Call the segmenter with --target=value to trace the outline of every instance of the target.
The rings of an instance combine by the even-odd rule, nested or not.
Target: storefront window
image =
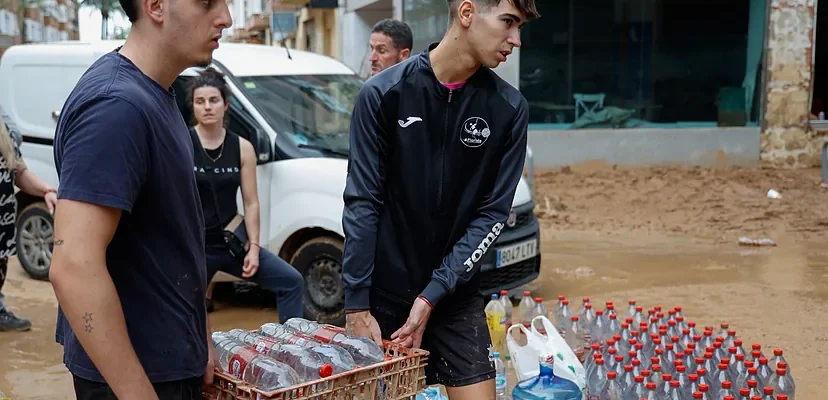
[[[425,51],[431,43],[439,42],[445,33],[448,22],[448,8],[446,0],[403,0],[403,20],[410,25],[414,38],[414,47],[411,53],[416,54]]]
[[[642,128],[755,125],[760,113],[763,51],[767,0],[545,0],[537,3],[543,23],[529,24],[523,29],[520,68],[520,88],[530,105],[530,122],[553,129],[604,128]]]
[[[767,0],[544,0],[536,2],[542,17],[542,21],[528,24],[521,32],[523,44],[520,54],[520,89],[530,104],[530,122],[546,129],[701,127],[708,126],[755,126],[760,117]],[[445,0],[403,0],[403,19],[413,28],[415,53],[424,51],[430,43],[439,41],[445,33],[448,12]]]

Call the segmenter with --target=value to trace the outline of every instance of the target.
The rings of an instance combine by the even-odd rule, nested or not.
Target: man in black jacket
[[[380,342],[382,337],[407,346],[421,347],[431,352],[427,373],[428,384],[445,384],[452,399],[493,398],[495,374],[488,331],[479,290],[479,261],[498,237],[507,218],[525,161],[528,109],[524,96],[490,70],[506,60],[514,47],[520,47],[519,29],[528,21],[539,17],[533,0],[450,0],[449,28],[443,40],[416,57],[389,68],[367,81],[358,95],[351,122],[349,166],[345,192],[343,278],[345,286],[346,325],[349,332]]]

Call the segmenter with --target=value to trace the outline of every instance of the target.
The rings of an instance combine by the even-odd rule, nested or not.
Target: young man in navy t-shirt
[[[204,223],[192,167],[193,155],[187,127],[177,107],[171,85],[184,68],[209,64],[222,31],[233,23],[225,0],[186,1],[174,0],[121,0],[121,5],[133,26],[124,46],[100,57],[83,75],[65,102],[55,137],[54,156],[60,182],[55,217],[54,255],[49,276],[59,302],[56,340],[64,346],[64,363],[73,375],[77,399],[200,399],[203,385],[211,382],[215,359],[206,316],[205,292],[207,283],[204,247]]]

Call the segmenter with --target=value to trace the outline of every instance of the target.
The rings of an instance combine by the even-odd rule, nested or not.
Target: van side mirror
[[[257,159],[257,165],[265,164],[273,160],[273,151],[270,145],[270,140],[262,133],[256,136],[257,140],[254,144],[254,148],[256,153]]]

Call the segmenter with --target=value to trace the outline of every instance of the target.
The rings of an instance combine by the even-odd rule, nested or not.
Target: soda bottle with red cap
[[[357,365],[349,352],[341,347],[333,344],[322,343],[308,336],[277,323],[266,323],[259,328],[255,333],[278,341],[282,343],[294,344],[309,349],[319,355],[324,362],[332,365],[335,374],[337,374],[355,369]]]
[[[324,343],[336,344],[349,352],[358,366],[362,367],[378,363],[385,360],[385,352],[379,345],[372,340],[347,334],[342,329],[328,325],[322,324],[302,318],[295,317],[286,321],[284,325],[304,334],[311,336],[317,340]]]
[[[318,354],[306,348],[293,344],[281,343],[275,339],[260,335],[241,329],[234,329],[226,333],[226,336],[234,338],[248,345],[253,347],[262,354],[267,355],[276,360],[285,363],[294,369],[303,381],[311,381],[331,376],[334,370],[332,365],[324,362]]]
[[[257,351],[254,347],[248,345],[234,338],[221,335],[213,334],[213,341],[220,370],[263,391],[273,391],[299,384],[302,380],[295,370],[289,366]]]

